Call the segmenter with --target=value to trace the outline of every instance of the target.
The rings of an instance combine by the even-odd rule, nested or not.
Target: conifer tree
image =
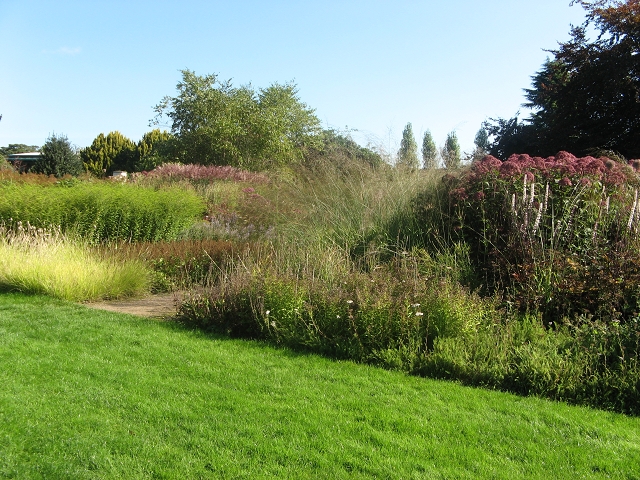
[[[442,155],[446,169],[456,169],[460,167],[461,161],[461,153],[459,143],[455,131],[448,134],[445,144],[442,151]]]
[[[427,130],[424,135],[422,144],[422,148],[423,168],[428,169],[432,169],[437,168],[438,164],[438,152],[435,143],[431,134],[429,130]]]
[[[40,151],[40,156],[33,166],[32,171],[36,173],[40,173],[48,175],[53,175],[59,178],[65,175],[71,175],[76,176],[82,173],[83,167],[75,147],[73,147],[66,136],[53,134],[48,138]]]
[[[168,132],[155,129],[144,134],[142,139],[137,143],[138,155],[138,161],[135,166],[134,171],[152,170],[156,167],[165,162],[172,161],[175,153],[174,142],[176,138]]]
[[[113,131],[106,136],[103,133],[99,134],[89,147],[85,148],[80,151],[80,155],[85,168],[91,173],[98,176],[102,176],[117,170],[134,171],[138,158],[138,150],[135,143],[117,131]]]
[[[412,129],[411,123],[407,123],[403,133],[397,157],[397,166],[411,170],[415,170],[419,168],[419,163],[417,145]]]

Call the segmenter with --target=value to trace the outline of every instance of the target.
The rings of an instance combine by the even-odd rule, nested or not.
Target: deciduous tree
[[[31,146],[23,144],[10,144],[5,147],[0,147],[0,155],[7,157],[8,155],[22,153],[27,153],[34,152],[38,151],[40,147],[36,146]]]
[[[359,145],[351,136],[348,131],[344,132],[333,129],[324,129],[322,135],[322,146],[314,151],[311,151],[308,157],[309,161],[316,159],[326,159],[334,163],[341,163],[345,166],[350,163],[356,164],[364,164],[376,168],[381,167],[384,163],[380,154],[370,148]]]
[[[216,75],[199,76],[188,70],[182,70],[182,79],[177,86],[178,93],[175,97],[165,96],[155,108],[156,116],[152,123],[159,126],[165,117],[169,118],[171,130],[176,139],[176,154],[185,161],[203,164],[230,165],[247,168],[262,169],[274,164],[281,165],[301,160],[309,147],[322,144],[320,123],[313,110],[299,100],[296,87],[292,84],[274,84],[257,92],[250,86],[234,87],[230,81],[220,81]]]

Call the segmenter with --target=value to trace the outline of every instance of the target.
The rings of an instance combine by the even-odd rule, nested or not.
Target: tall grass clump
[[[290,243],[305,247],[307,253],[331,251],[334,247],[349,252],[353,259],[358,259],[371,267],[375,265],[379,258],[391,258],[396,250],[406,248],[408,239],[413,236],[409,205],[413,197],[420,191],[437,180],[439,173],[430,171],[408,172],[386,166],[375,167],[359,162],[349,162],[333,163],[330,158],[297,167],[295,174],[278,182],[278,187],[265,192],[265,197],[276,207],[280,220],[277,224],[276,240],[284,243],[283,249]],[[394,218],[395,230],[388,225]]]
[[[176,289],[184,289],[209,283],[215,281],[224,268],[225,263],[238,251],[242,251],[243,246],[234,242],[205,239],[183,239],[172,241],[126,243],[120,244],[116,250],[109,245],[98,247],[103,256],[112,256],[125,262],[133,259],[145,262],[156,274],[154,288],[171,290]]]
[[[75,240],[63,234],[57,229],[47,229],[37,228],[27,223],[18,222],[15,229],[0,225],[0,289],[6,291],[17,291],[30,294],[43,294],[66,300],[79,301],[135,296],[147,292],[150,285],[150,273],[142,262],[135,260],[123,262],[112,259],[105,259],[93,253],[84,242]]]
[[[487,292],[501,292],[509,304],[523,311],[540,311],[547,322],[580,315],[589,315],[605,319],[632,318],[639,313],[640,257],[638,194],[640,178],[632,166],[604,158],[578,158],[564,151],[554,157],[544,158],[516,155],[503,162],[489,155],[476,163],[458,178],[446,177],[439,188],[449,197],[436,203],[420,196],[414,207],[419,221],[438,225],[434,229],[441,228],[447,241],[461,241],[468,245],[477,276],[477,285]]]
[[[155,241],[175,238],[183,231],[194,224],[204,213],[204,203],[194,192],[178,189],[155,189],[117,183],[61,182],[51,185],[12,182],[0,185],[0,221],[14,225],[18,221],[31,224],[37,228],[59,227],[63,232],[72,232],[91,242],[120,241]]]

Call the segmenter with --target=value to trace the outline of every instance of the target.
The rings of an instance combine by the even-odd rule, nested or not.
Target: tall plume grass
[[[144,264],[135,260],[121,262],[114,259],[105,259],[92,252],[87,245],[62,234],[59,229],[49,229],[37,228],[27,223],[18,222],[16,228],[12,229],[0,224],[0,289],[6,291],[17,291],[30,294],[41,294],[72,301],[81,301],[134,296],[147,292],[150,286],[150,273]]]
[[[409,204],[417,192],[436,182],[442,174],[430,171],[406,172],[388,167],[375,168],[356,162],[345,166],[326,161],[298,168],[294,177],[282,179],[279,188],[264,193],[267,199],[275,205],[279,214],[276,239],[286,248],[298,249],[303,245],[307,256],[312,252],[322,253],[331,249],[339,249],[373,267],[379,260],[405,248],[413,234]]]

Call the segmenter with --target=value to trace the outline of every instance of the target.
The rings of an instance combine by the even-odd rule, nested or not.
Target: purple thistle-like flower
[[[474,175],[483,175],[492,171],[496,171],[499,169],[503,162],[496,158],[488,154],[479,161],[474,163],[471,169]]]

